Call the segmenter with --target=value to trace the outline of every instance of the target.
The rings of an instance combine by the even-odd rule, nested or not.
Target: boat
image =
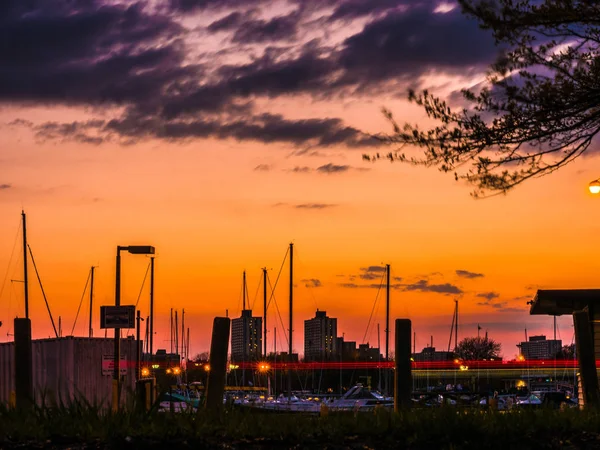
[[[389,409],[393,409],[394,405],[394,399],[383,395],[378,391],[370,389],[359,383],[350,389],[339,399],[334,399],[330,402],[325,402],[325,403],[330,411],[342,411],[346,410],[359,411],[371,411],[378,407]]]

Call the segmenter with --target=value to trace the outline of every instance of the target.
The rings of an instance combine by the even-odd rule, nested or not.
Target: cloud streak
[[[482,273],[471,272],[471,271],[459,269],[455,271],[456,275],[463,278],[471,279],[480,278],[484,277],[484,274]]]

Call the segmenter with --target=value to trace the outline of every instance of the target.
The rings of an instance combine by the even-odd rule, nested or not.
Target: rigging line
[[[252,303],[250,306],[251,311],[253,308],[254,310],[254,305],[255,305],[259,290],[262,284],[262,278],[264,277],[260,277],[259,283],[258,283],[254,298]]]
[[[79,305],[73,325],[70,335],[74,335],[74,331],[78,318],[83,301],[91,275],[91,269],[88,273],[88,275],[80,301]]]
[[[271,295],[271,296],[267,304],[267,309],[270,304],[271,300],[274,296],[275,288],[276,288],[281,274],[286,260],[289,252],[289,247],[288,247],[277,276],[275,283],[272,288]],[[270,285],[270,280],[269,283]]]
[[[283,322],[277,302],[275,297],[273,297],[276,308],[277,313],[282,327],[284,336],[286,341],[286,343],[289,347],[289,341],[287,335],[285,326]],[[274,292],[274,288],[271,285],[270,278],[267,274],[267,278],[270,288],[271,286],[272,292]]]
[[[243,298],[242,298],[244,294],[244,284],[242,279],[242,281],[240,291],[238,297],[238,311],[240,311],[239,315],[240,315],[241,318],[241,313],[243,306]]]
[[[136,310],[139,303],[144,286],[147,278],[151,263],[149,262],[144,276],[140,290],[138,296],[135,306]]]
[[[385,273],[386,272],[383,272],[381,277],[381,281],[376,295],[375,301],[372,308],[368,322],[364,337],[362,343],[364,344],[366,339],[373,315],[376,305],[378,301],[379,294],[381,290],[383,284]]]
[[[2,286],[0,289],[0,299],[2,298],[2,294],[3,294],[10,269],[10,268],[16,247],[18,239],[21,229],[21,221],[19,221],[19,225],[17,228],[17,230],[14,241],[13,246],[9,260],[6,271]]]
[[[314,295],[313,290],[314,286],[311,285],[312,281],[312,279],[310,279],[306,282],[305,287],[307,287],[313,301],[316,310],[317,308],[318,310],[318,304],[315,296]],[[301,259],[298,251],[297,248],[294,255],[296,261],[299,268],[301,267],[305,267],[302,260]],[[320,280],[316,280],[319,281],[320,284]]]
[[[149,262],[142,282],[135,306],[136,311],[138,306],[147,277],[151,264],[151,262]],[[127,334],[128,337],[133,336],[135,329],[130,329]]]
[[[37,268],[32,251],[32,250],[29,244],[27,244],[28,249],[31,256],[32,263],[37,276],[40,287],[50,318],[55,334],[57,338],[59,337],[54,321],[46,296]]]

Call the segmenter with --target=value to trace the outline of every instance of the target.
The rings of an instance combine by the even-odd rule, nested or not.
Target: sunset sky
[[[386,150],[371,135],[392,132],[380,109],[388,107],[399,121],[430,125],[422,109],[406,101],[408,88],[424,89],[455,100],[460,89],[480,84],[498,52],[491,37],[451,2],[396,0],[211,0],[85,1],[3,0],[0,7],[0,153],[0,342],[12,339],[12,318],[24,315],[22,283],[22,261],[20,235],[21,209],[27,213],[29,240],[55,320],[62,318],[63,334],[70,334],[90,266],[97,266],[93,333],[99,337],[99,306],[114,303],[116,245],[148,244],[156,246],[156,348],[168,348],[169,309],[185,307],[193,354],[208,350],[213,317],[241,313],[242,271],[247,270],[250,300],[262,315],[262,296],[256,294],[265,265],[274,284],[290,241],[295,245],[294,349],[303,353],[303,320],[313,317],[317,307],[338,319],[338,330],[347,339],[377,345],[377,323],[384,343],[385,293],[380,291],[371,326],[366,330],[385,264],[392,265],[391,317],[412,319],[418,352],[433,338],[436,349],[447,349],[455,298],[460,300],[459,338],[477,335],[477,323],[502,345],[504,358],[513,359],[524,333],[552,335],[552,317],[530,317],[528,304],[538,288],[600,288],[600,198],[589,194],[586,184],[600,176],[600,161],[592,152],[554,175],[528,182],[507,195],[474,201],[470,186],[455,181],[451,174],[394,163],[362,161],[362,154]],[[149,261],[147,256],[122,254],[123,304],[136,304]],[[287,262],[274,295],[285,325],[281,325],[274,303],[269,307],[269,350],[276,325],[279,349],[288,348],[281,329],[288,327]],[[35,273],[30,265],[30,307],[34,339],[53,334]],[[574,335],[570,316],[558,319],[560,338],[569,345]],[[84,300],[74,334],[87,335],[88,300]],[[148,315],[149,291],[146,281],[139,304],[143,316]]]

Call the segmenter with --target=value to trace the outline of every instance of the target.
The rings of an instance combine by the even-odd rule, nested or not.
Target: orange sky
[[[505,358],[513,358],[525,333],[552,336],[552,318],[529,316],[527,304],[538,288],[597,288],[600,266],[596,251],[600,226],[600,200],[587,192],[587,184],[599,175],[600,161],[591,155],[551,176],[526,183],[508,195],[475,201],[468,195],[472,189],[433,169],[362,161],[361,154],[372,150],[336,143],[322,147],[316,143],[222,137],[144,138],[125,146],[122,139],[107,139],[97,146],[62,137],[35,136],[31,126],[9,125],[18,118],[36,125],[119,117],[125,107],[118,102],[100,107],[92,101],[4,101],[0,92],[0,317],[0,341],[12,340],[12,318],[24,314],[22,284],[10,280],[22,280],[19,226],[22,207],[28,215],[28,236],[55,319],[62,317],[64,335],[70,333],[90,266],[97,266],[93,333],[99,337],[99,306],[114,303],[114,258],[116,245],[150,244],[156,246],[156,348],[168,348],[169,308],[186,309],[186,323],[191,328],[192,354],[208,350],[213,316],[240,313],[242,272],[247,269],[250,297],[253,301],[264,265],[268,267],[273,283],[290,241],[296,245],[294,349],[303,352],[303,320],[313,317],[317,307],[338,319],[338,330],[350,341],[377,343],[377,323],[384,343],[385,304],[382,291],[370,330],[366,326],[378,289],[342,286],[380,282],[359,278],[365,267],[391,263],[393,277],[401,277],[400,288],[392,290],[391,317],[412,319],[419,351],[433,338],[437,349],[447,348],[455,298],[460,299],[460,338],[477,334],[477,323],[502,345]],[[444,96],[481,81],[486,68],[472,63],[461,72],[447,62],[419,73],[385,78],[378,91],[372,86],[338,93],[305,91],[275,93],[260,91],[253,96],[234,98],[234,102],[252,101],[251,115],[266,113],[297,121],[318,118],[342,118],[344,125],[373,134],[391,130],[380,111],[383,105],[391,109],[399,121],[426,124],[424,111],[404,101],[406,89],[417,81]],[[231,50],[229,38],[214,35],[193,50],[195,55],[210,49],[222,51],[214,61],[222,67],[258,59],[267,44]],[[122,304],[136,303],[149,258],[124,254]],[[53,331],[32,269],[30,302],[34,338],[49,337]],[[287,265],[275,295],[285,326],[280,323],[274,308],[269,309],[269,350],[274,326],[278,327],[279,348],[288,348],[280,330],[287,326]],[[344,49],[343,39],[357,34],[380,16],[375,14],[333,26],[327,38],[331,44]],[[566,345],[574,338],[570,317],[559,318],[559,334]],[[74,334],[83,335],[87,332],[87,304],[85,300]],[[297,33],[298,47],[288,51],[293,54],[313,37],[311,28]],[[145,284],[139,305],[143,316],[147,316],[149,292]],[[348,167],[333,173],[315,170],[329,164]],[[459,289],[460,295],[439,293],[431,286]],[[484,275],[470,279],[457,275],[460,270]],[[202,18],[187,27],[206,26],[213,20]],[[271,11],[271,16],[294,10],[289,6]],[[319,279],[321,287],[305,287],[309,279]],[[322,26],[303,17],[304,26]],[[435,14],[458,14],[444,7]],[[262,314],[260,295],[254,309]],[[214,12],[214,18],[222,18],[225,12]]]
[[[410,283],[426,278],[430,284],[450,283],[465,292],[460,296],[392,289],[392,318],[412,318],[419,350],[434,336],[434,346],[447,347],[454,298],[460,298],[460,337],[476,334],[477,322],[503,344],[504,357],[513,357],[526,328],[533,333],[552,334],[552,319],[528,316],[526,301],[533,296],[535,287],[570,288],[596,287],[598,267],[594,244],[599,226],[599,200],[587,193],[586,184],[595,177],[596,158],[584,159],[555,175],[528,183],[506,196],[477,201],[470,198],[468,188],[435,171],[388,163],[363,164],[359,152],[332,148],[336,162],[370,170],[338,174],[290,173],[286,171],[297,164],[286,149],[232,141],[173,144],[151,142],[129,148],[103,146],[82,148],[70,143],[40,144],[11,130],[3,130],[2,181],[12,187],[0,190],[0,271],[6,278],[0,301],[3,341],[11,330],[11,318],[23,312],[22,286],[9,280],[22,278],[19,241],[10,260],[23,206],[29,217],[29,238],[55,318],[61,315],[65,333],[70,332],[90,265],[97,265],[96,305],[114,302],[114,255],[116,245],[151,244],[157,247],[156,272],[157,344],[167,347],[169,308],[185,308],[192,338],[192,353],[208,349],[211,319],[216,315],[238,315],[241,305],[241,273],[246,268],[251,301],[255,298],[262,266],[268,266],[273,283],[290,241],[296,243],[295,349],[302,349],[303,320],[312,317],[317,306],[339,319],[339,328],[348,338],[362,343],[377,290],[340,287],[365,267],[390,262],[393,274]],[[123,303],[135,304],[148,263],[146,256],[123,256]],[[52,331],[39,289],[31,272],[31,314],[35,337],[48,337]],[[287,267],[275,295],[287,328]],[[564,341],[573,339],[570,318],[559,319],[559,330]],[[485,301],[476,295],[495,291],[500,308],[477,304]],[[384,297],[382,291],[374,320],[384,330]],[[87,305],[85,301],[75,334],[86,332]],[[456,269],[485,274],[475,279],[457,277]],[[148,284],[139,303],[143,316],[148,312]],[[293,205],[314,203],[336,205],[320,209],[297,208]],[[322,287],[308,289],[300,279],[320,279]],[[323,158],[303,157],[302,164],[317,167]],[[259,164],[272,164],[276,169],[266,172],[252,170]],[[269,312],[270,327],[280,326],[273,310]],[[366,338],[376,344],[376,324]],[[100,335],[96,310],[95,333]],[[368,114],[377,117],[375,106]],[[379,119],[381,131],[387,125]]]

